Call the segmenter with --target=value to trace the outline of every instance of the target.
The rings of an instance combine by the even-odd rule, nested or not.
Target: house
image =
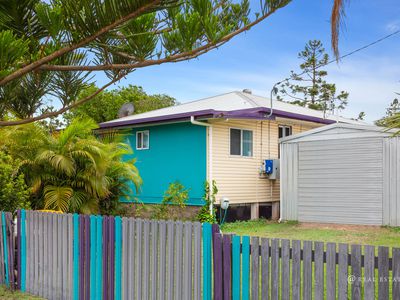
[[[323,222],[347,224],[384,225],[400,226],[400,160],[400,137],[393,137],[394,130],[389,131],[380,127],[349,124],[333,124],[287,137],[281,139],[281,215],[283,220],[295,220],[307,222]]]
[[[279,202],[279,180],[271,178],[265,174],[263,164],[266,159],[279,159],[278,139],[328,124],[339,122],[350,123],[358,123],[352,120],[330,115],[324,116],[323,112],[278,101],[273,101],[272,109],[269,99],[254,95],[248,89],[241,92],[233,92],[144,113],[125,117],[100,124],[100,130],[105,131],[126,128],[132,131],[129,137],[143,182],[142,190],[138,196],[144,203],[156,204],[161,202],[164,193],[170,183],[178,180],[191,191],[189,205],[203,205],[204,182],[215,180],[219,191],[216,199],[224,196],[230,199],[231,211],[248,212],[252,218],[257,218],[266,206],[272,206],[276,216],[278,214]]]

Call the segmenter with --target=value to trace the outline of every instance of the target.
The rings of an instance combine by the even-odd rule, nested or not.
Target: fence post
[[[18,221],[20,223],[21,233],[20,243],[21,249],[20,247],[21,254],[20,252],[21,258],[21,265],[20,272],[22,273],[18,273],[18,275],[20,279],[20,288],[22,292],[26,292],[26,211],[21,209],[20,218]]]

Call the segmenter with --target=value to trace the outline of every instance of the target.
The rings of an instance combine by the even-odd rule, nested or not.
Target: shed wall
[[[400,226],[400,137],[394,138],[386,138],[383,140],[384,154],[384,165],[383,180],[384,184],[383,203],[383,224],[393,226]]]
[[[359,224],[382,225],[383,215],[383,138],[376,137],[374,138],[345,139],[310,141],[284,144],[283,150],[290,153],[282,153],[287,159],[287,163],[282,163],[283,168],[282,197],[283,220],[297,220],[305,222],[321,222],[351,224]],[[288,156],[295,155],[294,145],[298,145],[298,171]],[[297,216],[294,211],[297,203]]]

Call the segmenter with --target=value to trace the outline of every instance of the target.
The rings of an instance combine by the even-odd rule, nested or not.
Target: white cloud
[[[386,24],[385,28],[388,32],[392,32],[396,31],[400,29],[400,20],[394,20],[396,21],[392,21]]]

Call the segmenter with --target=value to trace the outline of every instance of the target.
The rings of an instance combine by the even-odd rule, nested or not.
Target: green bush
[[[23,209],[21,208],[29,209],[30,205],[28,201],[29,197],[29,190],[25,182],[23,173],[18,173],[18,169],[17,164],[10,156],[0,151],[0,210],[5,211],[13,212],[17,209]]]
[[[184,209],[189,198],[189,189],[185,189],[185,187],[178,181],[174,181],[176,182],[171,183],[165,193],[161,204],[157,206],[154,215],[153,213],[153,218],[158,219],[171,219],[175,218],[171,208],[173,207],[177,208]]]
[[[218,192],[218,188],[217,188],[215,180],[212,181],[212,185],[210,188],[210,185],[208,181],[205,182],[205,192],[203,198],[205,202],[205,203],[197,216],[198,221],[202,222],[203,223],[210,223],[212,224],[217,223],[216,216],[216,210],[214,207],[216,195]],[[212,205],[212,209],[210,212],[210,205]]]

